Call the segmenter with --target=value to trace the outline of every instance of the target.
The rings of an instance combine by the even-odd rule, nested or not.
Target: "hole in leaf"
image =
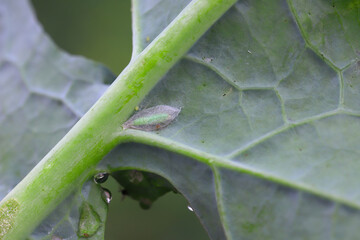
[[[188,202],[180,193],[174,193],[175,188],[165,179],[155,174],[141,171],[129,170],[125,171],[120,171],[112,174],[108,181],[103,185],[113,193],[113,200],[109,205],[109,209],[106,226],[105,239],[109,240],[114,239],[127,239],[131,240],[144,239],[164,239],[181,240],[186,239],[209,240],[208,236],[194,213],[188,210]],[[116,178],[128,186],[132,182],[136,185],[143,187],[151,182],[153,186],[146,190],[148,195],[141,195],[138,190],[134,191],[135,186],[131,186],[131,190],[125,189],[124,186],[119,186],[118,181],[114,179]],[[145,210],[140,206],[140,202],[129,196],[129,194],[140,197],[158,197],[152,201],[151,207]],[[160,187],[159,189],[153,189],[154,185]],[[124,180],[127,176],[128,180]]]

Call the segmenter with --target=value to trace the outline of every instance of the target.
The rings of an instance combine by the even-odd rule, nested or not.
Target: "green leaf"
[[[359,72],[360,30],[358,15],[360,4],[359,0],[331,1],[241,0],[219,20],[180,62],[171,70],[142,103],[141,109],[164,104],[182,109],[174,123],[155,133],[127,130],[121,134],[130,142],[117,147],[99,167],[114,173],[131,168],[156,173],[165,178],[185,197],[213,239],[357,239],[360,220],[360,208],[358,148],[360,124],[359,99]],[[2,197],[50,149],[96,98],[86,100],[89,96],[98,96],[105,87],[102,83],[88,80],[107,78],[102,68],[82,59],[71,57],[57,50],[38,27],[25,2],[7,0],[1,4],[0,15],[4,26],[0,36],[0,98],[2,102],[0,110],[1,184]],[[149,1],[134,0],[134,54],[138,53],[161,32],[189,1]],[[68,221],[67,210],[61,210],[60,228],[50,227],[71,237],[79,233],[75,230],[65,230]],[[81,203],[77,203],[78,216],[73,219],[79,219]],[[102,205],[89,202],[93,209]],[[90,214],[90,219],[98,219],[95,214]],[[48,122],[49,116],[58,122]],[[94,95],[85,91],[95,91]]]
[[[18,1],[4,0],[0,5],[0,124],[0,200],[6,195],[67,132],[107,88],[106,84],[112,81],[114,77],[106,68],[99,64],[77,56],[72,56],[60,50],[48,37],[38,23],[28,2],[24,0]],[[46,239],[47,234],[59,232],[68,236],[77,236],[77,224],[81,202],[85,200],[93,203],[96,210],[101,217],[101,221],[105,221],[106,213],[106,206],[101,202],[96,202],[94,196],[90,198],[81,196],[80,189],[58,208],[34,233],[33,239]],[[102,226],[97,233],[98,237],[92,239],[101,239],[104,230]],[[43,191],[48,190],[45,185]],[[84,189],[85,193],[91,191]]]
[[[56,145],[59,149],[50,151],[38,165],[9,193],[1,203],[6,206],[7,199],[17,199],[22,209],[10,220],[17,225],[16,229],[7,229],[4,236],[6,239],[23,238],[28,235],[33,228],[73,190],[89,177],[96,173],[94,169],[96,164],[118,143],[124,139],[118,135],[123,129],[115,124],[122,124],[136,106],[159,80],[208,28],[227,10],[234,4],[235,0],[214,0],[209,2],[198,1],[189,5],[172,27],[165,31],[149,51],[133,62],[106,93],[75,127]],[[7,224],[7,218],[1,218],[2,227]],[[37,214],[33,216],[28,212],[32,207]],[[173,39],[175,44],[162,44],[166,42],[171,43]],[[36,82],[41,76],[36,76]],[[191,41],[186,40],[190,35]],[[195,14],[199,18],[192,18]],[[61,88],[61,84],[54,89]],[[42,71],[48,71],[48,67]],[[130,75],[126,74],[127,70]]]
[[[64,239],[74,239],[81,238],[95,240],[104,239],[105,224],[107,213],[107,205],[101,196],[101,188],[92,181],[85,183],[82,189],[80,189],[73,193],[53,211],[33,233],[29,240],[35,240],[40,239],[45,240],[50,239],[52,240],[57,238]]]
[[[359,54],[360,48],[359,1],[316,1],[254,0],[250,1],[240,1],[224,16],[220,19],[178,64],[168,73],[143,102],[142,108],[161,105],[181,107],[181,112],[174,123],[156,133],[127,130],[123,133],[131,143],[120,146],[110,154],[102,166],[110,171],[133,168],[154,172],[168,179],[188,200],[210,235],[214,239],[357,239],[360,220],[360,207],[358,145],[360,138],[359,86],[360,76]],[[187,1],[140,1],[135,1],[135,42],[138,49],[144,48],[182,9]],[[170,14],[160,14],[165,9],[171,9]]]

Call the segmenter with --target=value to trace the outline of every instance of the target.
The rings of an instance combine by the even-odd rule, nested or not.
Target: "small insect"
[[[206,57],[201,58],[206,62],[209,63],[213,61],[214,59],[215,58]]]
[[[165,105],[159,105],[154,107],[143,110],[135,114],[127,121],[123,125],[123,129],[136,129],[146,131],[153,131],[161,129],[167,126],[177,117],[181,110],[177,108]]]
[[[148,35],[146,38],[146,42],[149,42],[150,41],[150,37]]]
[[[231,86],[229,89],[227,89],[225,93],[224,92],[222,96],[224,97],[232,92],[232,91],[233,90]]]

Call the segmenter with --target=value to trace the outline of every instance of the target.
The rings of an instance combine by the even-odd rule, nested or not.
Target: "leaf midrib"
[[[292,4],[292,0],[286,0],[287,5],[305,43],[304,49],[308,48],[318,56],[331,68],[338,74],[340,85],[339,106],[335,109],[295,121],[289,121],[284,114],[284,103],[279,97],[282,107],[283,125],[254,139],[223,157],[205,152],[164,137],[155,134],[133,130],[126,130],[118,136],[123,138],[125,142],[131,142],[140,143],[161,148],[167,150],[189,157],[210,166],[213,171],[217,167],[221,167],[233,170],[247,174],[276,183],[290,187],[297,190],[310,193],[342,204],[359,209],[360,209],[360,202],[356,201],[351,201],[339,194],[331,194],[328,192],[304,183],[298,183],[294,181],[289,181],[289,179],[263,170],[260,170],[242,163],[233,161],[230,159],[246,151],[255,147],[259,144],[272,138],[283,132],[295,127],[311,123],[329,117],[342,114],[344,115],[360,117],[360,112],[344,108],[343,78],[342,73],[355,62],[352,62],[341,69],[320,53],[311,43],[307,37],[300,23]],[[239,91],[248,90],[273,90],[279,96],[276,86],[272,87],[241,88],[238,86],[213,65],[201,60],[190,54],[186,54],[182,59],[188,60],[206,67],[211,71],[215,73],[223,80]],[[142,48],[139,25],[140,17],[133,15],[133,25],[134,37],[133,42],[137,44],[136,48],[138,53]],[[133,4],[137,4],[138,0],[133,0]]]
[[[347,110],[339,107],[338,109],[317,115],[298,121],[286,124],[259,137],[229,154],[224,156],[220,156],[208,153],[156,134],[137,130],[131,130],[131,129],[123,131],[118,134],[121,143],[125,143],[129,142],[140,143],[156,147],[189,157],[210,166],[212,170],[218,167],[229,169],[246,174],[275,183],[277,183],[294,189],[312,194],[327,199],[355,208],[360,209],[360,202],[349,200],[338,194],[332,194],[326,191],[324,191],[309,184],[292,181],[285,177],[283,177],[273,173],[252,167],[240,162],[236,162],[230,159],[250,149],[255,147],[259,144],[270,139],[275,136],[292,128],[310,123],[314,121],[341,114],[351,116],[360,117],[360,113]]]

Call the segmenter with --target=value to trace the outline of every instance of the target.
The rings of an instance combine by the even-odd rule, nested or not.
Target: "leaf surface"
[[[99,64],[77,56],[72,56],[59,49],[44,32],[36,19],[28,1],[24,0],[15,1],[5,0],[0,3],[0,162],[0,200],[4,197],[46,154],[68,131],[102,94],[114,77],[106,68]],[[77,238],[80,212],[80,206],[84,203],[90,204],[98,216],[101,222],[96,233],[92,239],[103,239],[104,228],[103,224],[105,220],[107,207],[102,200],[98,201],[95,195],[102,196],[97,186],[86,186],[83,190],[79,189],[71,196],[35,231],[31,239],[49,239],[56,236],[63,238]]]
[[[133,143],[118,147],[102,165],[110,171],[132,168],[154,172],[166,178],[186,197],[207,230],[212,239],[357,239],[360,220],[359,210],[360,206],[359,177],[358,144],[360,140],[359,84],[360,78],[359,54],[360,48],[359,1],[328,1],[242,0],[226,13],[162,80],[142,103],[141,109],[159,105],[166,105],[181,108],[181,112],[174,123],[156,133],[147,133],[131,130],[124,131]],[[188,1],[140,1],[136,1],[135,43],[139,49],[144,48],[181,11]],[[158,14],[165,9],[170,9],[169,14]]]
[[[241,0],[225,14],[162,80],[142,103],[141,109],[159,105],[166,105],[181,108],[181,112],[171,125],[155,133],[132,130],[124,131],[130,142],[117,147],[98,168],[112,172],[131,168],[156,173],[170,181],[187,199],[212,239],[357,239],[360,220],[360,207],[358,145],[360,138],[357,133],[360,129],[359,112],[360,75],[359,54],[360,49],[359,0],[330,1]],[[103,92],[111,78],[106,70],[92,62],[65,54],[57,49],[39,27],[26,2],[6,0],[0,4],[1,29],[0,40],[0,121],[1,173],[0,195],[4,196],[52,147]],[[173,20],[189,1],[139,0],[135,2],[134,53],[139,53]],[[89,215],[89,219],[104,219],[102,202],[93,203],[93,198],[87,198],[79,190],[67,202],[74,202],[75,211],[69,211],[70,204],[65,203],[48,218],[57,217],[52,226],[41,225],[34,234],[34,239],[51,238],[46,232],[65,234],[59,237],[76,238],[77,231],[73,226],[79,223],[81,209],[101,209]]]
[[[73,193],[65,200],[39,225],[28,239],[33,240],[41,239],[43,240],[66,239],[83,239],[99,240],[104,239],[105,225],[107,213],[107,205],[102,198],[102,189],[92,181],[87,181],[80,190],[79,189]]]

